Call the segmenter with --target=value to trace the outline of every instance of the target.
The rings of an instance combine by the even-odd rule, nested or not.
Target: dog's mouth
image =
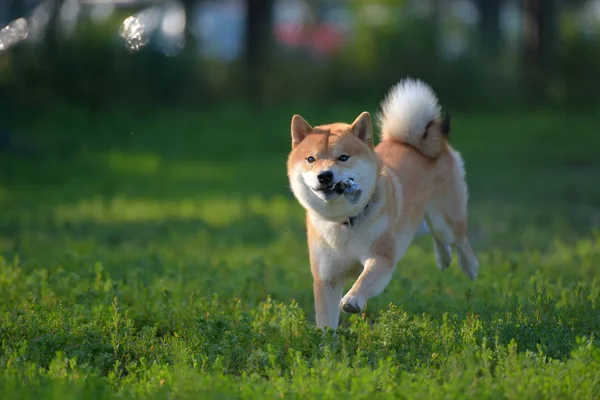
[[[336,192],[336,188],[337,184],[333,184],[329,185],[326,185],[315,188],[312,189],[317,192],[330,193]]]
[[[337,182],[329,185],[324,185],[317,188],[311,188],[315,193],[324,200],[328,201],[333,199],[344,193],[345,189],[345,186],[342,180]]]
[[[340,194],[336,191],[336,185],[326,185],[328,186],[323,186],[316,188],[312,188],[313,192],[318,196],[325,200],[330,200],[334,197],[336,197]]]

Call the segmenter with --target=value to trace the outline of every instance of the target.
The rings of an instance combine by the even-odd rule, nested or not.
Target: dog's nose
[[[333,178],[333,172],[329,171],[324,171],[320,173],[317,176],[319,183],[323,184],[327,184],[332,182]]]

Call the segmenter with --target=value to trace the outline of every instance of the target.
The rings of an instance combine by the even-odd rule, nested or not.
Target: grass
[[[541,113],[520,115],[454,116],[453,142],[466,159],[470,190],[470,237],[481,263],[479,279],[470,284],[455,265],[443,273],[436,270],[430,237],[418,238],[398,265],[391,285],[358,316],[343,315],[338,334],[316,330],[302,211],[289,192],[284,167],[289,145],[289,120],[293,112],[301,111],[310,121],[351,120],[362,110],[278,110],[260,117],[238,110],[93,115],[57,108],[40,116],[10,123],[15,142],[10,153],[0,154],[0,386],[3,399],[184,398],[371,398],[378,395],[399,398],[512,398],[593,399],[600,393],[600,285],[598,274],[600,255],[600,160],[597,116]]]

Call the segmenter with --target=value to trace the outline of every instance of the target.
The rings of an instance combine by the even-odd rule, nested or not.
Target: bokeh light
[[[185,47],[186,14],[184,9],[179,2],[170,2],[161,5],[147,8],[140,12],[125,19],[120,28],[119,34],[125,41],[126,48],[131,52],[137,52],[150,45],[154,49],[164,55],[170,57],[178,55]]]
[[[102,23],[110,19],[115,10],[114,4],[110,3],[105,4],[101,3],[99,4],[92,4],[89,15],[91,20],[96,23]]]
[[[23,18],[20,18],[13,21],[1,30],[0,31],[0,51],[8,50],[12,46],[21,41],[26,39],[28,35],[29,27],[27,20]]]
[[[153,7],[144,10],[125,19],[120,28],[119,34],[125,41],[125,45],[128,50],[132,52],[137,52],[146,46],[150,41],[151,34],[152,34],[159,24],[160,18],[160,13],[158,8]]]

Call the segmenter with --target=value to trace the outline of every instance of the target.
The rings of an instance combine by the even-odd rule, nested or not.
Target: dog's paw
[[[459,260],[459,263],[463,271],[468,278],[473,281],[476,279],[478,273],[479,265],[478,260],[474,257],[469,259],[465,257],[461,257]]]
[[[458,248],[458,261],[460,266],[462,270],[469,279],[474,280],[476,279],[478,273],[479,265],[477,258],[470,248]]]
[[[347,293],[342,299],[340,303],[340,309],[346,313],[355,314],[360,313],[366,304],[366,299],[359,295],[355,294]]]

